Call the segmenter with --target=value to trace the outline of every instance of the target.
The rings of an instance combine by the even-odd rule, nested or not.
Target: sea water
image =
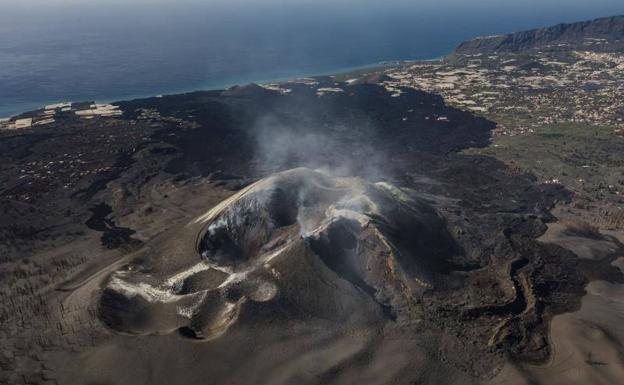
[[[130,2],[115,0],[0,0],[0,118],[39,107],[47,103],[66,101],[109,101],[203,89],[211,89],[256,81],[265,81],[339,72],[386,61],[438,58],[449,53],[460,42],[475,36],[501,33],[568,21],[581,20],[624,12],[618,1],[608,0],[583,1],[571,0],[563,6],[553,0],[513,2],[489,0],[423,0],[419,1],[325,0],[204,0],[138,0]]]

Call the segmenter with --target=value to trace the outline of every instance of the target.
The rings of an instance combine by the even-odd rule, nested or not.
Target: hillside
[[[532,50],[563,50],[578,49],[601,52],[618,50],[624,48],[624,16],[613,16],[594,20],[565,24],[559,24],[554,26],[506,34],[480,37],[461,43],[450,56],[450,60],[458,60],[465,56],[482,55],[497,53],[517,53]]]

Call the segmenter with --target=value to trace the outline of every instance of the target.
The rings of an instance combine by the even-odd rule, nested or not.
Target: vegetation
[[[592,210],[597,215],[591,221],[599,226],[609,228],[622,226],[623,211],[620,207],[624,206],[624,138],[613,135],[613,127],[583,124],[567,123],[540,126],[531,134],[515,136],[496,136],[489,147],[465,150],[468,153],[494,156],[518,171],[533,173],[544,183],[559,183],[575,193],[573,208],[584,210]]]

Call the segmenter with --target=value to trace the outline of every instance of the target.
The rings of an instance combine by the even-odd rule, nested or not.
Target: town
[[[385,71],[386,78],[382,83],[388,91],[400,94],[402,88],[408,87],[442,95],[447,103],[457,108],[472,111],[499,124],[493,135],[519,135],[531,133],[539,126],[556,123],[578,123],[611,127],[616,134],[624,135],[624,55],[620,52],[601,52],[558,50],[517,54],[509,53],[485,56],[479,54],[468,56],[461,62],[443,60],[405,64]]]

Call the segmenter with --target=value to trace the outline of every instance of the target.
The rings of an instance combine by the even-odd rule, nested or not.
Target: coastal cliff
[[[456,61],[469,56],[494,54],[495,53],[518,53],[533,50],[562,50],[579,49],[598,52],[619,50],[624,48],[624,16],[612,16],[588,21],[565,24],[559,24],[554,26],[500,35],[478,37],[460,44],[448,58],[451,61]]]

